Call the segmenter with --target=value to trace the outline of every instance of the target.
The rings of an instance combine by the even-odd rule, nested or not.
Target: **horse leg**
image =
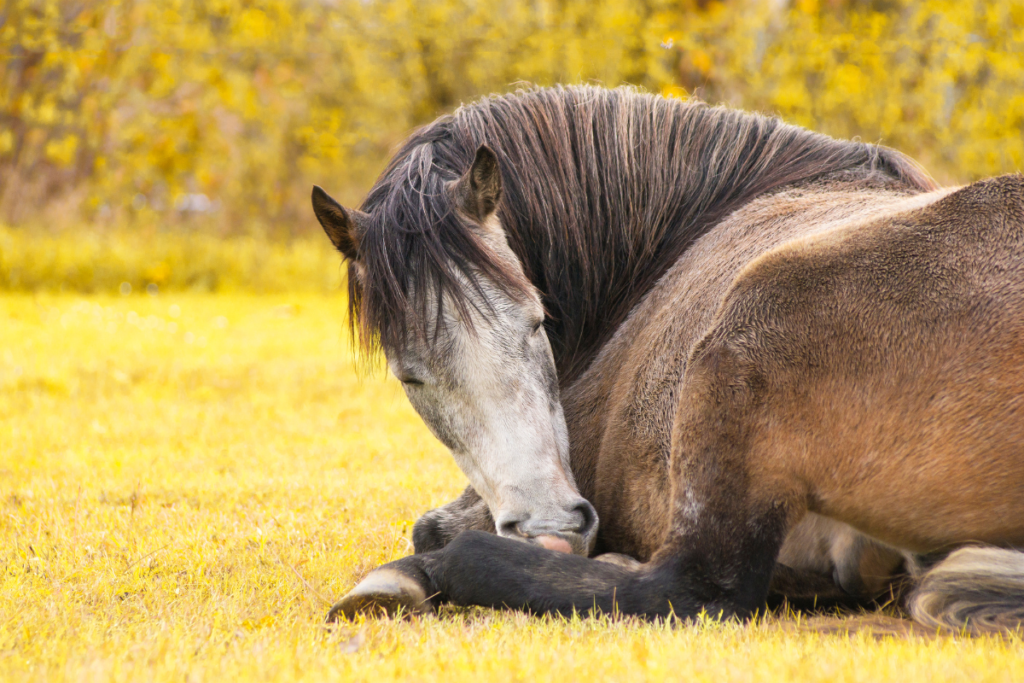
[[[461,532],[467,530],[479,530],[495,534],[495,525],[488,507],[473,488],[469,485],[456,500],[427,512],[414,524],[412,537],[416,554],[438,550],[446,546]]]
[[[902,581],[906,574],[905,553],[881,543],[857,531],[848,525],[810,512],[788,533],[777,562],[786,569],[778,570],[772,584],[772,594],[778,594],[776,602],[785,597],[791,604],[817,604],[823,601],[829,604],[872,604],[875,599],[892,592],[894,586]]]
[[[349,618],[361,612],[368,612],[388,615],[432,612],[442,600],[440,593],[433,585],[427,569],[434,571],[441,555],[435,551],[441,550],[463,531],[475,530],[495,534],[494,523],[487,506],[472,487],[467,487],[455,501],[425,513],[413,526],[413,540],[416,556],[393,562],[372,571],[351,591],[333,606],[328,617],[328,622],[343,616]],[[630,556],[617,553],[606,553],[594,559],[630,569],[641,567],[640,562]]]
[[[462,531],[475,530],[495,533],[494,523],[487,505],[470,485],[454,501],[425,513],[414,525],[412,534],[415,555],[388,564],[371,571],[357,586],[334,605],[328,614],[327,621],[333,621],[340,617],[352,618],[355,614],[364,612],[388,615],[421,613],[433,611],[439,602],[437,592],[433,587],[426,569],[432,566],[438,556],[437,551],[445,547]]]
[[[353,589],[332,606],[326,618],[327,623],[343,617],[349,619],[361,613],[390,616],[426,613],[433,612],[442,600],[430,577],[438,572],[436,568],[441,559],[442,549],[425,553],[416,554],[391,562],[372,571]]]

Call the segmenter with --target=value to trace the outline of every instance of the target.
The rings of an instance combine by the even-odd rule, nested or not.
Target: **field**
[[[393,378],[358,372],[345,336],[341,294],[137,294],[127,296],[7,293],[0,298],[0,681],[176,680],[548,680],[1007,681],[1024,679],[1024,654],[1020,638],[970,638],[855,628],[860,621],[773,615],[751,626],[707,620],[695,625],[648,625],[625,619],[539,619],[485,610],[451,610],[410,621],[367,621],[326,629],[321,622],[331,602],[374,566],[410,552],[409,531],[418,514],[455,496],[465,484],[462,475],[412,411]]]
[[[466,480],[382,368],[361,372],[345,335],[343,270],[309,209],[310,186],[320,184],[347,206],[356,206],[394,151],[413,129],[487,94],[562,83],[633,85],[654,93],[765,112],[830,135],[891,145],[920,161],[942,183],[957,184],[1024,168],[1024,0],[539,0],[492,3],[463,0],[118,0],[9,0],[0,11],[0,681],[438,680],[955,681],[1024,681],[1022,635],[974,638],[926,633],[890,616],[770,614],[753,623],[646,624],[623,618],[551,619],[506,612],[447,608],[434,617],[323,625],[328,607],[372,568],[411,552],[410,529],[418,515],[457,496]]]

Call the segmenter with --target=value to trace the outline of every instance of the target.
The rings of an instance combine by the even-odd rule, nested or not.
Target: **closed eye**
[[[536,321],[532,328],[532,334],[536,334],[542,329],[543,325],[543,319]]]
[[[425,382],[413,377],[406,376],[398,378],[400,382],[407,386],[423,386]]]

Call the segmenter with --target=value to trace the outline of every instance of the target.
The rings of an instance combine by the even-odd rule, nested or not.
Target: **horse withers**
[[[1015,626],[1024,601],[1024,501],[1024,179],[1012,176],[941,190],[906,156],[878,146],[832,139],[762,116],[618,89],[571,87],[531,90],[470,104],[415,133],[396,154],[358,211],[343,209],[317,188],[312,199],[317,218],[349,263],[350,316],[368,350],[381,349],[417,411],[454,456],[472,485],[456,502],[425,514],[413,529],[416,554],[373,571],[331,611],[333,617],[370,609],[427,611],[444,602],[567,613],[600,610],[647,616],[750,615],[765,605],[770,591],[874,597],[901,572],[912,572],[911,614],[924,624],[980,630]]]

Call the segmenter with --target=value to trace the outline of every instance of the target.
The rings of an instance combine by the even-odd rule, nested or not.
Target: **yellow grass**
[[[344,336],[340,294],[263,295],[182,293],[122,296],[0,294],[0,680],[146,680],[167,681],[318,680],[531,680],[1007,681],[1024,679],[1021,639],[825,634],[804,629],[790,617],[773,617],[754,625],[706,622],[693,626],[656,626],[625,620],[557,620],[481,610],[453,610],[408,622],[367,621],[325,630],[321,622],[329,603],[374,566],[410,552],[409,527],[420,513],[457,495],[465,482],[442,447],[428,434],[391,378],[357,376]]]
[[[242,291],[264,293],[301,290],[325,292],[338,289],[342,282],[344,270],[337,253],[319,229],[313,234],[286,240],[276,240],[258,230],[249,235],[221,238],[209,226],[195,231],[161,230],[152,224],[123,225],[99,230],[96,225],[76,224],[63,233],[37,228],[12,228],[0,222],[0,291],[73,291],[91,293],[151,290],[159,291],[180,290],[218,292]]]

